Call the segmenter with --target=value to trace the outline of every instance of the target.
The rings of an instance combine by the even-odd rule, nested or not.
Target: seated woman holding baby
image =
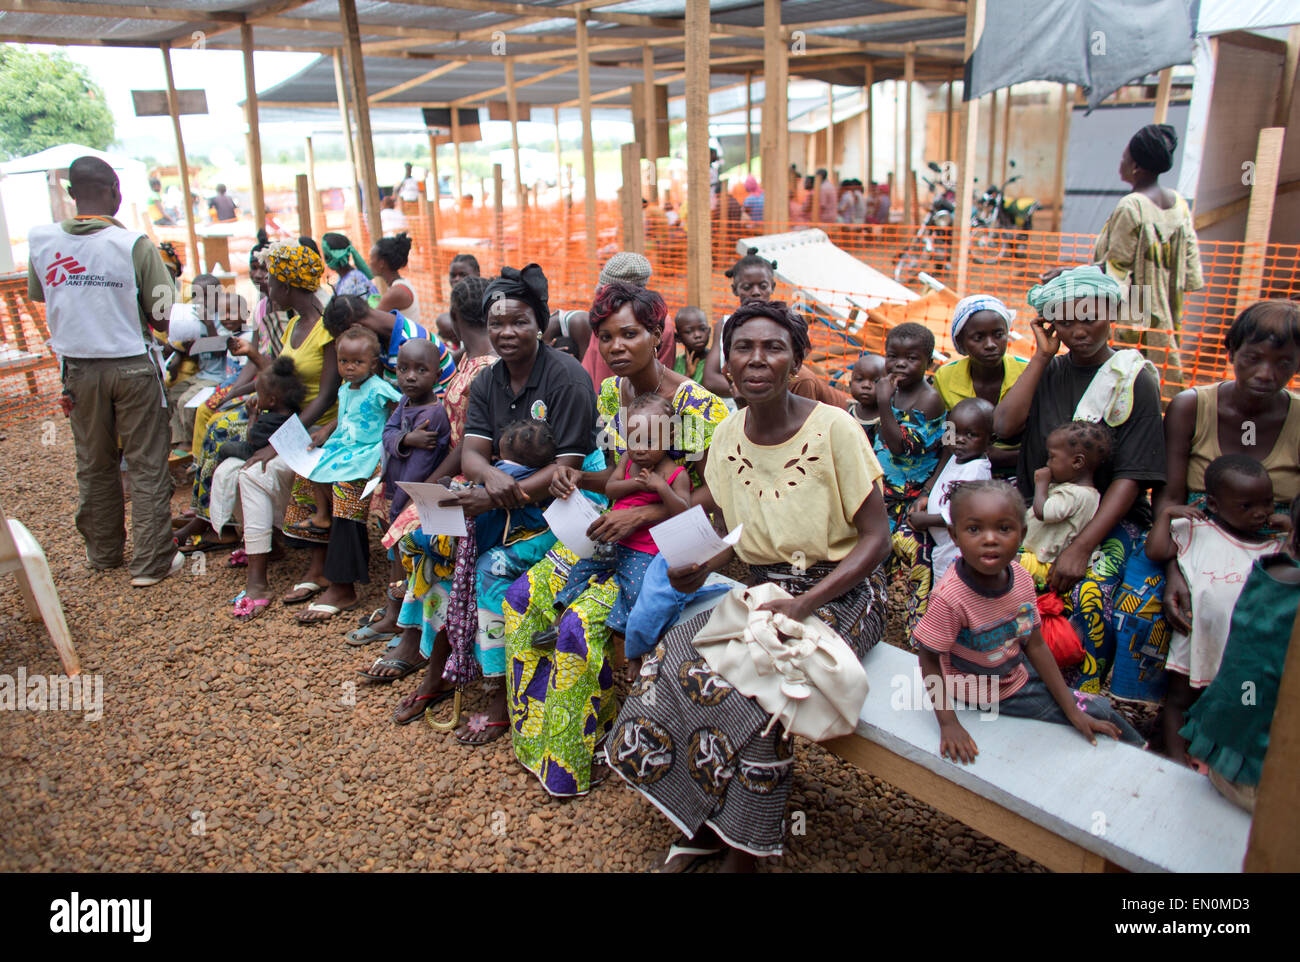
[[[624,633],[634,600],[632,590],[643,581],[655,547],[644,529],[670,516],[661,498],[632,497],[594,522],[588,536],[619,555],[613,576],[601,574],[577,585],[585,570],[571,551],[560,543],[511,586],[504,599],[509,704],[515,755],[549,794],[560,797],[585,794],[592,785],[592,755],[612,724],[616,709],[610,632]],[[729,413],[717,396],[665,365],[658,355],[668,312],[660,294],[617,281],[600,286],[589,312],[594,345],[613,374],[602,382],[596,406],[604,429],[602,446],[614,458],[594,472],[558,467],[550,492],[567,498],[578,487],[602,496],[629,449],[629,422],[636,407],[647,405],[669,429],[662,453],[700,485],[714,429]]]

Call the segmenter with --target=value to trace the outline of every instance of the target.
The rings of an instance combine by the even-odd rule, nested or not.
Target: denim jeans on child
[[[998,703],[998,713],[1013,717],[1022,717],[1069,725],[1067,717],[1033,667],[1026,658],[1029,679],[1018,691]],[[1121,731],[1120,741],[1139,747],[1145,747],[1146,742],[1121,713],[1116,710],[1105,695],[1085,693],[1071,690],[1077,706],[1085,713],[1094,718],[1115,724]]]
[[[668,578],[668,565],[662,555],[656,555],[647,570],[637,599],[628,617],[625,635],[625,653],[628,658],[639,657],[653,650],[662,636],[680,616],[685,607],[693,602],[726,593],[732,586],[727,584],[709,584],[692,593],[682,593],[672,587]]]

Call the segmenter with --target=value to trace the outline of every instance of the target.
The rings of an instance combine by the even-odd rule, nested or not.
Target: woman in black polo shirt
[[[543,343],[540,336],[549,317],[546,276],[535,263],[520,271],[507,267],[487,286],[483,301],[488,337],[501,361],[481,373],[471,385],[460,459],[464,476],[475,485],[457,495],[468,516],[478,518],[481,531],[489,527],[486,513],[541,505],[551,499],[548,490],[556,464],[578,468],[604,464],[595,444],[596,398],[589,376],[574,358]],[[447,572],[449,557],[444,539],[429,539],[416,530],[406,537],[424,548],[426,556],[415,563],[399,625],[414,625],[411,614],[420,609],[423,623],[419,647],[432,652],[424,681],[412,700],[417,705],[434,705],[453,686],[442,677],[450,650],[446,630],[476,632],[475,655],[485,678],[499,680],[505,672],[504,628],[501,603],[509,584],[543,557],[556,540],[547,526],[532,530],[510,529],[507,544],[484,545],[476,562],[476,619],[454,589],[457,580],[463,585],[468,571]],[[500,455],[496,444],[504,428],[519,420],[546,421],[555,439],[556,462],[519,481],[491,464]],[[505,686],[499,687],[486,714],[474,716],[456,735],[467,744],[484,744],[506,732]],[[364,674],[378,682],[409,674],[421,655],[407,633],[391,653]]]

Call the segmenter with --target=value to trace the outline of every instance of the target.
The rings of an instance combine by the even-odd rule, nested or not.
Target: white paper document
[[[595,551],[595,544],[586,533],[591,524],[600,517],[600,512],[593,503],[576,490],[566,499],[556,499],[542,513],[552,531],[563,544],[581,559],[589,559]]]
[[[269,443],[286,464],[297,474],[305,478],[314,470],[323,455],[323,449],[311,447],[311,438],[298,417],[287,418],[284,424],[271,435]]]
[[[444,486],[432,483],[422,483],[398,481],[397,485],[408,494],[416,507],[422,531],[427,535],[465,536],[467,532],[464,509],[458,505],[451,507],[441,507],[439,501],[453,499],[456,495]]]
[[[382,480],[382,475],[376,475],[367,482],[362,491],[360,497],[360,501],[368,498],[378,487]]]
[[[703,563],[736,544],[740,538],[743,525],[739,525],[724,538],[717,535],[702,506],[697,505],[652,527],[648,530],[670,568]]]
[[[201,389],[185,403],[184,408],[197,408],[209,399],[216,390],[216,386],[210,386]]]
[[[224,353],[227,349],[228,335],[219,336],[205,336],[197,338],[192,342],[189,352],[191,356],[203,353],[220,352]]]

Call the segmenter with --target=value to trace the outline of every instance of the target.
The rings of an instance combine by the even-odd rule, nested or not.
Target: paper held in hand
[[[203,353],[223,352],[227,351],[227,343],[230,338],[228,334],[218,336],[206,336],[198,338],[192,342],[189,352],[191,356]]]
[[[369,480],[364,487],[360,495],[360,500],[364,500],[372,495],[379,486],[382,481],[382,475],[376,475]]]
[[[461,506],[441,507],[439,501],[455,499],[455,494],[445,487],[437,484],[398,481],[398,486],[408,494],[416,507],[422,531],[427,535],[465,536],[467,532],[464,510]]]
[[[595,543],[585,535],[591,524],[600,517],[600,512],[590,500],[575,491],[565,499],[555,499],[550,506],[543,511],[543,515],[552,531],[560,541],[580,559],[590,559],[595,552]]]
[[[216,386],[209,386],[201,389],[191,398],[184,405],[185,408],[197,408],[208,400],[216,391]]]
[[[709,521],[702,506],[697,505],[648,529],[651,535],[670,568],[704,563],[739,542],[743,525],[739,525],[724,538],[718,535]]]
[[[323,448],[313,448],[311,438],[297,416],[287,418],[284,424],[271,435],[269,443],[282,460],[299,476],[307,478],[315,468],[323,455]]]

